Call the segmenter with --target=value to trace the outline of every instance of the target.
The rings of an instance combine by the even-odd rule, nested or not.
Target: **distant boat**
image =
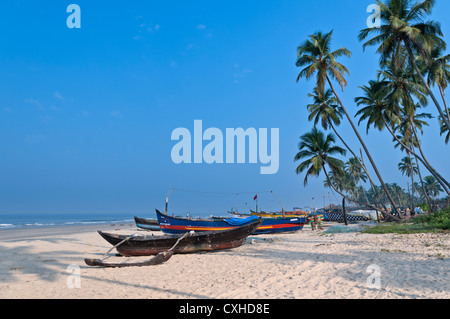
[[[200,219],[191,219],[179,217],[173,217],[156,210],[158,220],[160,228],[164,233],[175,234],[179,234],[188,231],[204,232],[209,231],[225,230],[235,228],[252,222],[261,218],[257,216],[252,216],[245,218],[222,218]],[[301,230],[306,222],[306,219],[302,217],[288,217],[284,218],[262,218],[262,223],[253,234],[266,234],[290,232]]]
[[[285,212],[283,215],[283,212],[266,212],[262,211],[260,212],[256,212],[251,210],[251,215],[268,218],[272,218],[289,217],[305,217],[310,213],[303,211],[291,211]]]
[[[304,211],[300,210],[296,211],[289,211],[284,213],[284,217],[282,212],[278,212],[274,213],[270,212],[271,213],[263,212],[256,212],[251,210],[251,215],[267,218],[275,218],[288,217],[286,218],[298,217],[307,218],[313,215],[314,214]],[[315,215],[322,216],[323,221],[324,220],[329,220],[328,217],[327,213],[320,212],[316,212]]]
[[[196,233],[190,234],[185,238],[179,242],[173,252],[175,254],[181,254],[192,253],[202,251],[210,251],[235,248],[241,246],[249,235],[253,234],[256,229],[261,225],[262,221],[257,219],[243,226],[224,230]],[[116,249],[122,256],[152,256],[167,251],[176,244],[179,238],[187,232],[184,231],[177,235],[170,235],[156,236],[150,235],[129,237],[131,236],[106,233],[99,231],[100,235],[113,246],[117,245]]]
[[[146,219],[142,218],[134,217],[135,222],[137,227],[143,229],[153,231],[161,231],[159,224],[157,219]]]

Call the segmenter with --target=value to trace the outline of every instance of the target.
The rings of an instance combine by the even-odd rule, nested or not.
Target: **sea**
[[[117,214],[105,214],[47,214],[0,214],[0,230],[11,229],[39,228],[84,225],[133,223],[134,221],[134,216],[129,214]]]

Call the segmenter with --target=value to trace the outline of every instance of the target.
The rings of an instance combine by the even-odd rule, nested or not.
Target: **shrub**
[[[414,219],[414,223],[417,225],[418,224],[426,224],[435,228],[439,229],[448,230],[450,229],[450,208],[446,208],[438,211],[434,213],[427,215],[420,216]]]

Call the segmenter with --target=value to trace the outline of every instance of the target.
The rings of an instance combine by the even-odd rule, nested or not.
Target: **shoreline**
[[[71,235],[84,233],[91,232],[95,232],[99,230],[113,230],[121,228],[131,228],[135,227],[135,223],[127,223],[111,223],[83,225],[84,224],[74,225],[60,225],[54,226],[22,228],[6,229],[0,229],[0,242],[13,240],[24,239],[22,240],[44,237],[64,235]]]

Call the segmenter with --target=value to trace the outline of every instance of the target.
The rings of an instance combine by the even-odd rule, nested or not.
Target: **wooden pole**
[[[282,206],[282,212],[284,218],[285,216],[285,211],[281,202],[278,198],[273,192],[273,191],[270,192],[273,194],[280,204],[281,208]]]

